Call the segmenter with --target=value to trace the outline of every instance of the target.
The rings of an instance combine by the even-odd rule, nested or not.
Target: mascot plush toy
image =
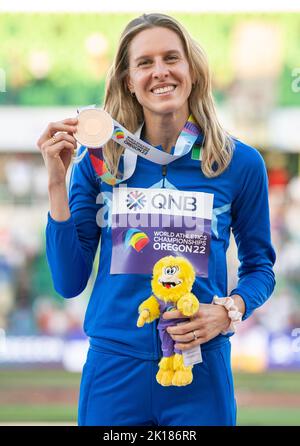
[[[166,330],[167,327],[177,325],[179,319],[164,319],[160,316],[166,311],[178,310],[185,316],[190,317],[198,311],[199,307],[199,302],[195,295],[191,293],[192,286],[195,279],[195,273],[193,267],[189,261],[182,257],[167,256],[156,262],[153,269],[153,274],[151,283],[152,289],[152,295],[139,306],[139,317],[137,323],[137,327],[143,327],[145,323],[150,323],[160,317],[158,328],[160,336],[163,356],[159,363],[159,368],[156,378],[158,383],[164,386],[184,386],[189,384],[193,381],[192,366],[185,366],[183,360],[182,351],[175,349],[175,342]],[[186,319],[180,319],[181,323]]]

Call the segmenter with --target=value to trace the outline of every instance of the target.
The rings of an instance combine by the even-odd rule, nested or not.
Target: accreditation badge
[[[112,222],[112,256],[110,274],[152,274],[153,266],[161,258],[168,255],[184,257],[192,263],[197,276],[208,277],[208,261],[210,248],[213,201],[214,195],[209,193],[184,191],[169,189],[150,189],[121,186],[113,189]]]

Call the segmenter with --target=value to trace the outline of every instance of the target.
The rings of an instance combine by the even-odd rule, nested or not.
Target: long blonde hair
[[[116,120],[131,132],[135,132],[144,120],[142,107],[134,96],[130,94],[126,81],[129,67],[129,51],[130,43],[137,34],[143,30],[158,27],[168,28],[176,33],[182,41],[191,72],[191,77],[195,80],[189,99],[189,109],[204,134],[201,169],[206,177],[215,177],[221,174],[228,166],[232,158],[234,143],[231,137],[221,126],[218,120],[212,94],[211,77],[207,59],[205,54],[201,47],[175,19],[165,14],[156,14],[145,14],[131,21],[123,31],[113,63],[108,73],[105,93],[104,108]],[[113,174],[117,174],[120,157],[124,150],[121,146],[110,140],[104,147],[104,156],[109,168]]]

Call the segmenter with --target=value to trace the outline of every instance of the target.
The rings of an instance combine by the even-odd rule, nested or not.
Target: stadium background
[[[95,276],[96,265],[86,290],[75,299],[64,300],[54,291],[46,262],[44,233],[48,206],[46,171],[40,154],[35,145],[37,138],[48,122],[75,115],[78,106],[102,102],[106,73],[114,53],[121,30],[137,12],[53,12],[20,11],[2,7],[0,2],[0,348],[0,424],[76,423],[76,408],[80,375],[87,344],[82,328],[82,321]],[[272,236],[278,259],[275,267],[277,286],[272,298],[240,327],[239,332],[232,338],[233,364],[238,406],[238,424],[259,425],[281,424],[300,425],[300,155],[299,123],[300,119],[300,12],[236,12],[233,7],[230,12],[176,12],[172,14],[182,22],[207,53],[213,74],[214,95],[222,122],[234,135],[259,149],[265,160],[268,170]],[[229,289],[235,287],[237,266],[235,243],[233,239],[228,253]]]

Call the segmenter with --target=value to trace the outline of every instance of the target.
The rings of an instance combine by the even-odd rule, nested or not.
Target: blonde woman
[[[68,195],[66,187],[66,174],[76,147],[74,136],[78,122],[76,118],[50,124],[38,142],[48,170],[50,207],[47,229],[47,256],[56,290],[65,298],[77,296],[86,288],[97,248],[101,242],[99,268],[85,318],[84,329],[90,340],[90,347],[82,376],[79,403],[79,425],[236,425],[236,408],[230,359],[230,337],[240,319],[245,320],[271,295],[275,284],[273,269],[275,256],[270,237],[267,176],[264,163],[259,151],[229,136],[218,122],[212,96],[209,69],[204,52],[175,19],[161,14],[147,14],[132,20],[123,31],[113,65],[108,76],[104,108],[120,124],[161,152],[173,156],[184,129],[196,129],[196,139],[181,156],[166,164],[159,164],[140,156],[136,157],[134,173],[127,179],[124,170],[124,148],[111,140],[103,148],[97,160],[92,151],[82,147],[73,166]],[[157,376],[157,367],[161,357],[161,347],[156,322],[146,324],[142,330],[136,326],[137,310],[144,299],[151,295],[151,272],[148,264],[153,254],[150,241],[139,253],[131,247],[119,255],[122,243],[115,236],[118,207],[112,212],[112,201],[125,186],[121,178],[126,178],[126,186],[140,193],[145,201],[151,191],[173,199],[167,203],[189,203],[189,199],[212,199],[211,215],[203,224],[208,228],[205,253],[199,261],[192,256],[196,266],[201,263],[192,291],[200,301],[200,308],[189,320],[177,325],[183,316],[179,311],[165,312],[164,319],[174,321],[167,331],[176,348],[183,352],[201,346],[202,361],[193,366],[193,383],[176,384],[173,380]],[[240,265],[238,286],[228,293],[227,286],[226,253],[231,227],[237,243]],[[201,239],[202,235],[197,225],[189,239]],[[158,245],[175,251],[177,242]],[[169,363],[169,377],[179,371]],[[126,200],[138,209],[138,205],[129,194]],[[163,202],[158,206],[171,212]],[[181,364],[180,372],[189,367]],[[158,227],[168,233],[169,227]],[[227,297],[224,301],[213,296]],[[177,251],[176,255],[189,255]]]

